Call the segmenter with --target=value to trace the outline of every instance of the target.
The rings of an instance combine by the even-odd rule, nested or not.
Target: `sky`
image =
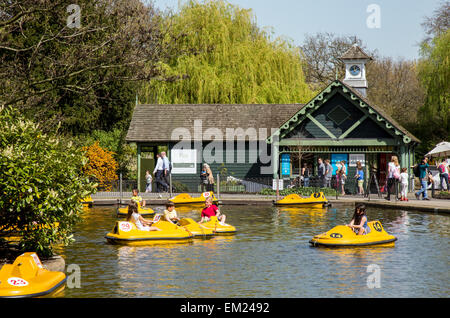
[[[228,0],[228,2],[243,8],[252,10],[256,18],[257,25],[262,28],[270,28],[276,36],[281,36],[292,40],[295,45],[302,45],[306,34],[314,34],[320,32],[332,32],[338,35],[355,35],[362,39],[369,50],[378,50],[379,56],[388,56],[397,59],[406,59],[411,60],[419,58],[419,48],[418,43],[426,36],[421,25],[425,16],[431,16],[434,10],[439,7],[441,0]],[[179,1],[184,2],[184,0],[153,0],[154,5],[162,10],[169,8],[177,10]]]

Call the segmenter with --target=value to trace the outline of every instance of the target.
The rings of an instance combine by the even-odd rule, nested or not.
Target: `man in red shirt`
[[[208,197],[205,202],[205,208],[202,210],[200,223],[207,222],[213,216],[217,216],[218,220],[223,223],[225,222],[226,216],[223,214],[221,214],[217,206],[213,204],[212,198]]]

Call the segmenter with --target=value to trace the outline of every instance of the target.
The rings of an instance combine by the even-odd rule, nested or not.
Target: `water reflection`
[[[399,237],[394,248],[373,247],[347,248],[313,248],[308,242],[315,235],[326,231],[337,225],[349,223],[354,209],[345,207],[318,209],[260,206],[220,206],[221,211],[227,215],[227,222],[237,227],[238,232],[232,236],[218,236],[207,240],[195,239],[190,243],[147,246],[119,246],[107,244],[104,235],[111,230],[117,219],[114,208],[93,208],[84,215],[84,222],[77,226],[75,233],[76,243],[60,251],[66,259],[66,264],[78,264],[82,271],[82,289],[65,289],[62,297],[408,297],[449,296],[448,258],[449,216],[443,215],[369,208],[367,212],[369,220],[380,220],[388,233]],[[381,267],[381,289],[368,289],[367,284],[367,268],[371,263]],[[179,216],[199,220],[201,208],[176,207]],[[164,206],[152,207],[156,212],[162,213]]]

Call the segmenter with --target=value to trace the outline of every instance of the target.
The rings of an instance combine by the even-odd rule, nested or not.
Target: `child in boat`
[[[175,224],[180,220],[177,215],[175,208],[175,204],[172,202],[167,202],[166,205],[166,209],[164,210],[164,214],[165,220],[171,223]]]
[[[150,231],[160,231],[162,230],[158,228],[153,226],[152,227],[153,221],[145,220],[138,212],[138,204],[134,201],[133,200],[129,203],[128,208],[128,212],[126,220],[128,222],[132,222],[136,224],[136,226],[139,230]]]
[[[208,222],[212,215],[213,216],[217,216],[217,218],[220,222],[225,223],[226,215],[222,214],[221,213],[216,205],[213,205],[213,201],[211,196],[206,199],[205,204],[205,208],[202,210],[201,215],[201,219],[199,223]]]
[[[355,210],[351,223],[346,225],[350,227],[358,234],[356,235],[364,235],[369,233],[370,231],[368,224],[367,215],[366,217],[365,209],[366,209],[364,204],[358,204],[355,208]]]
[[[134,189],[133,188],[132,193],[131,201],[133,201],[135,202],[142,207],[144,207],[146,203],[139,194],[138,189]]]

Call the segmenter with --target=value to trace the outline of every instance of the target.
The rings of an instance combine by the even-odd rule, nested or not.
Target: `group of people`
[[[387,178],[387,195],[386,200],[389,200],[394,188],[395,190],[400,182],[401,188],[400,201],[408,201],[407,195],[408,191],[408,184],[409,180],[408,169],[405,167],[401,168],[397,156],[392,156],[388,165]],[[422,200],[430,200],[427,191],[429,182],[434,182],[432,174],[429,169],[430,167],[427,156],[416,166],[411,168],[418,170],[416,175],[419,179],[421,187],[420,190],[415,193],[415,197],[419,200],[422,195]],[[449,174],[450,168],[446,161],[444,161],[437,165],[440,178],[440,183],[442,190],[445,184],[447,191],[450,192],[449,181]]]
[[[156,163],[155,167],[153,171],[153,176],[155,176],[156,186],[156,192],[160,193],[161,192],[169,192],[170,179],[169,181],[171,170],[171,164],[165,152],[160,153],[156,154]],[[152,185],[153,179],[152,175],[148,169],[145,176],[146,180],[146,192],[152,192]]]
[[[318,170],[317,174],[319,181],[319,187],[331,187],[331,182],[334,168],[331,164],[329,159],[318,158]],[[346,162],[347,161],[344,160],[336,162],[337,169],[336,174],[336,179],[337,189],[342,193],[340,194],[345,195],[345,189],[344,189],[347,178],[347,171]],[[303,182],[304,187],[309,187],[310,181],[312,174],[312,166],[304,162],[301,172],[301,178]],[[358,179],[359,193],[363,195],[364,189],[363,191],[364,174],[362,166],[358,160],[357,167],[357,173],[354,177]]]
[[[148,231],[160,231],[162,230],[152,225],[158,221],[149,220],[145,220],[139,212],[139,206],[144,207],[146,202],[139,195],[137,189],[133,189],[132,196],[130,202],[128,206],[128,211],[126,221],[134,223],[139,230]],[[208,197],[205,201],[205,206],[202,210],[201,215],[201,219],[198,223],[208,222],[212,216],[216,216],[220,222],[225,223],[226,215],[221,213],[218,207],[215,204],[214,206],[212,197]],[[180,220],[175,209],[175,204],[170,201],[166,203],[164,213],[163,211],[165,221],[175,224],[177,224]]]
[[[429,170],[430,165],[426,156],[417,167],[419,173],[418,177],[421,185],[421,189],[415,193],[416,198],[419,199],[421,194],[423,200],[429,200],[427,192],[428,182],[434,182],[431,172]],[[450,193],[449,181],[449,177],[450,167],[446,161],[443,161],[437,165],[440,179],[440,184],[442,190],[445,184],[447,191]]]

